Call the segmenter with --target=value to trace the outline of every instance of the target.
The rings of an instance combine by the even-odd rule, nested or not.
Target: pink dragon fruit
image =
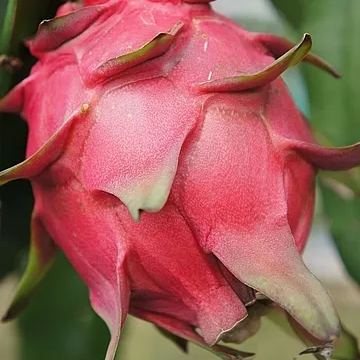
[[[61,248],[89,287],[92,306],[108,325],[112,335],[106,359],[113,359],[122,327],[128,313],[151,322],[176,336],[208,346],[226,358],[240,358],[240,354],[216,343],[223,338],[242,340],[253,333],[258,317],[254,311],[259,297],[264,297],[279,305],[317,342],[331,346],[339,334],[339,320],[328,294],[304,265],[300,255],[307,239],[313,212],[316,169],[343,170],[360,164],[360,143],[344,148],[323,148],[315,143],[306,122],[295,106],[280,76],[287,68],[305,60],[335,75],[330,66],[310,53],[311,39],[307,33],[297,46],[273,35],[249,32],[214,12],[206,0],[85,0],[63,5],[54,19],[41,24],[37,34],[27,45],[39,60],[28,77],[0,102],[1,111],[20,111],[29,124],[27,159],[22,163],[0,173],[0,183],[22,178],[31,180],[36,201],[32,221],[32,245],[29,264],[17,294],[5,318],[14,317],[51,264],[57,246]]]

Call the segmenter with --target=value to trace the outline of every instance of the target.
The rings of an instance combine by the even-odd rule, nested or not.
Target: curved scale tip
[[[340,330],[339,320],[335,309],[329,296],[318,280],[313,276],[305,266],[296,248],[290,230],[286,228],[280,229],[278,224],[274,224],[271,228],[261,231],[261,234],[215,234],[211,236],[214,242],[212,252],[240,281],[255,289],[282,307],[310,334],[323,343],[333,342],[339,336]]]
[[[295,321],[292,318],[288,317],[289,323],[294,331],[303,342],[308,348],[301,352],[299,355],[308,354],[314,354],[317,359],[322,360],[327,360],[326,356],[327,356],[333,359],[360,360],[360,349],[356,337],[352,334],[343,326],[341,326],[341,330],[340,337],[336,341],[324,344],[321,344],[308,333]]]
[[[331,359],[334,348],[332,344],[328,344],[321,346],[317,346],[308,348],[298,354],[301,355],[313,354],[316,356],[321,359],[328,360],[330,360]]]
[[[33,218],[31,228],[31,243],[28,263],[24,274],[21,280],[17,291],[6,313],[2,318],[3,322],[9,321],[15,318],[27,305],[31,296],[42,280],[52,265],[56,254],[56,248],[39,219]]]
[[[279,57],[284,53],[290,50],[294,45],[294,43],[286,39],[272,34],[262,33],[256,33],[254,36],[254,40],[259,42],[263,44],[275,57]],[[317,67],[331,75],[336,78],[340,78],[341,74],[329,63],[316,54],[310,53],[305,56],[304,61],[309,63]]]
[[[76,37],[88,28],[91,24],[97,20],[108,5],[104,4],[105,5],[100,5],[84,7],[75,10],[65,15],[59,16],[49,20],[44,20],[40,25],[37,33],[35,37],[27,42],[32,54],[36,55],[56,49],[68,41]]]
[[[168,198],[172,184],[174,175],[174,170],[166,167],[153,176],[139,181],[131,187],[124,188],[115,184],[110,185],[103,189],[102,190],[111,194],[119,198],[125,205],[128,209],[130,214],[134,221],[139,222],[140,220],[140,214],[142,210],[151,213],[160,211],[165,204]]]
[[[290,67],[294,66],[301,62],[311,49],[312,44],[312,40],[310,35],[306,33],[300,42],[276,60],[270,65],[259,71],[251,74],[247,74],[209,81],[199,84],[194,87],[196,91],[200,93],[219,92],[234,92],[248,90],[266,85],[273,81],[277,78]]]
[[[189,341],[199,346],[212,353],[216,356],[224,360],[252,360],[256,354],[242,351],[219,344],[209,347],[197,333],[192,326],[177,319],[162,315],[158,313],[148,313],[137,309],[133,309],[134,315],[140,318],[153,323],[165,330],[173,336],[174,336],[183,340]]]
[[[74,125],[76,124],[86,116],[90,106],[89,104],[84,104],[81,109],[68,120],[64,124],[42,147],[31,156],[22,162],[8,169],[6,169],[0,172],[0,186],[5,184],[8,182],[19,179],[30,179],[40,174],[53,162],[62,154],[65,149],[66,144]]]
[[[284,141],[288,148],[294,150],[319,169],[336,171],[347,170],[360,165],[360,142],[349,146],[336,148],[337,147],[323,147],[317,144],[289,139],[285,139]]]
[[[122,268],[124,259],[123,253],[118,260],[121,265],[117,270],[119,270],[116,287],[111,289],[110,283],[106,284],[106,281],[99,281],[97,280],[89,286],[90,299],[91,305],[94,310],[102,319],[106,324],[110,333],[110,341],[107,348],[105,360],[115,360],[120,340],[122,330],[127,317],[130,298],[130,291],[127,277]]]
[[[112,77],[122,72],[135,66],[162,55],[167,52],[174,41],[176,36],[185,24],[179,20],[169,31],[159,33],[152,39],[136,50],[130,52],[109,60],[95,69],[90,75],[86,81],[91,85],[95,85],[104,81],[108,80]]]

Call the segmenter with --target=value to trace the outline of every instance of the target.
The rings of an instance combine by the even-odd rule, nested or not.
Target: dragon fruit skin
[[[311,39],[307,34],[296,47],[272,35],[248,32],[213,11],[207,1],[108,0],[65,4],[59,10],[56,18],[41,25],[35,38],[28,43],[30,50],[39,60],[28,77],[0,102],[1,111],[21,111],[29,126],[27,158],[24,162],[0,173],[0,183],[20,178],[31,179],[36,201],[33,216],[32,246],[29,266],[6,318],[12,318],[49,267],[55,253],[52,241],[61,248],[89,287],[92,306],[108,325],[112,336],[106,359],[113,359],[123,323],[128,312],[152,322],[178,336],[224,351],[215,345],[224,334],[241,327],[256,298],[256,293],[261,293],[282,307],[315,339],[323,344],[332,343],[339,335],[339,320],[329,297],[316,278],[305,268],[300,255],[306,242],[313,213],[316,169],[343,170],[360,164],[360,144],[338,149],[320,147],[315,143],[307,124],[295,106],[280,76],[288,67],[305,60],[332,72],[331,67],[310,53]]]

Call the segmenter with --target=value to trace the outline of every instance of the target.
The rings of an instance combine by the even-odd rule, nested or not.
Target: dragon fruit
[[[5,319],[11,319],[19,312],[52,263],[57,246],[63,251],[89,288],[91,305],[111,329],[111,341],[105,359],[114,359],[121,330],[128,313],[154,323],[164,331],[207,347],[227,358],[241,358],[241,353],[218,344],[221,339],[240,342],[257,331],[260,314],[255,310],[262,297],[282,307],[314,342],[331,347],[339,335],[339,318],[326,291],[301,260],[313,214],[316,169],[344,170],[360,164],[360,144],[342,148],[323,148],[315,142],[306,121],[297,109],[281,77],[286,69],[304,60],[336,76],[336,72],[324,61],[310,53],[311,37],[307,33],[297,45],[271,34],[251,33],[213,11],[206,0],[86,0],[62,5],[54,19],[42,22],[36,36],[28,42],[29,49],[38,60],[30,75],[0,102],[1,111],[20,112],[29,125],[27,157],[24,162],[0,173],[1,184],[17,179],[30,179],[35,197],[29,265]]]

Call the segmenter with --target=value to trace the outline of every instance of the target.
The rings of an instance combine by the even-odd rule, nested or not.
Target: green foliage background
[[[103,359],[108,341],[108,331],[102,321],[94,314],[89,305],[86,288],[71,268],[65,259],[61,256],[33,300],[29,311],[20,316],[19,326],[21,343],[21,359],[27,360],[51,359],[55,360],[74,359],[80,360]],[[0,53],[20,57],[25,65],[22,71],[13,75],[0,68],[0,94],[5,94],[11,86],[25,76],[34,62],[24,45],[24,40],[35,33],[39,23],[44,19],[52,17],[61,1],[47,0],[0,0]],[[0,279],[13,270],[22,272],[27,258],[27,249],[29,241],[29,222],[33,203],[30,185],[22,181],[8,184],[0,188],[1,202],[0,272]],[[1,155],[0,164],[2,169],[21,161],[24,157],[27,129],[24,121],[18,116],[0,114]]]
[[[316,69],[309,67],[304,69],[309,91],[311,110],[311,122],[318,132],[333,144],[338,145],[345,145],[359,141],[360,136],[360,86],[358,81],[360,74],[360,2],[356,0],[318,0],[314,1],[294,0],[272,0],[298,33],[308,32],[312,34],[314,42],[314,51],[322,56],[339,69],[343,76],[341,80],[336,81]],[[350,274],[360,285],[360,198],[345,199],[322,185],[325,211],[329,216],[330,226],[338,249]],[[345,181],[358,191],[360,187],[360,170],[356,169],[344,175],[335,175],[337,180]]]

